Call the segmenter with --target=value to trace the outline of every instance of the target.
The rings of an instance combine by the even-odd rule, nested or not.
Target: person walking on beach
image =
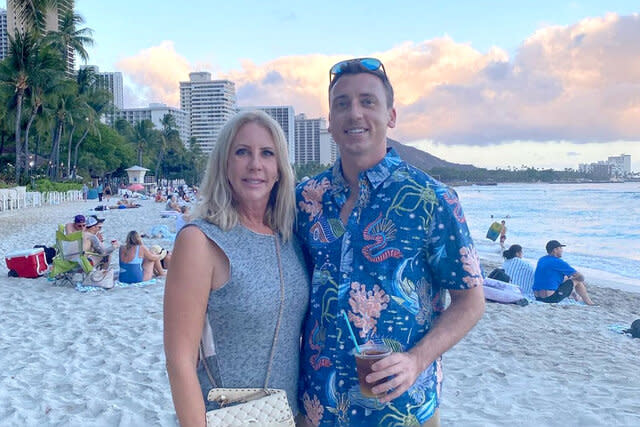
[[[507,232],[506,221],[502,219],[501,224],[501,228],[499,238],[500,245],[502,250],[504,251],[505,249],[506,232]]]
[[[111,184],[107,183],[104,188],[104,195],[107,203],[109,202],[112,194],[112,190],[110,185]]]
[[[192,221],[181,229],[176,240],[165,289],[164,308],[164,338],[167,367],[176,412],[181,426],[205,426],[205,411],[217,409],[216,403],[207,400],[208,391],[214,387],[263,388],[268,377],[268,388],[285,389],[294,417],[298,412],[297,397],[301,330],[309,299],[309,279],[302,253],[292,231],[295,214],[294,181],[284,133],[276,121],[262,111],[240,113],[225,124],[211,153]]]
[[[424,425],[439,425],[439,413],[442,354],[453,346],[478,322],[484,312],[483,280],[476,252],[456,192],[403,161],[394,150],[387,148],[387,129],[396,126],[396,111],[393,106],[393,90],[382,62],[374,58],[358,58],[337,63],[330,70],[329,95],[329,131],[339,147],[340,157],[330,169],[298,185],[296,192],[298,213],[295,229],[311,262],[312,292],[303,338],[300,401],[306,423],[312,425],[389,425],[407,420]],[[349,336],[343,312],[347,315],[359,343],[386,342],[395,352],[372,365],[374,371],[365,380],[372,385],[377,398],[368,398],[360,393],[353,352],[355,347]],[[444,308],[446,290],[451,295],[451,304]]]
[[[553,303],[558,302],[571,295],[573,289],[586,305],[594,305],[587,292],[584,276],[562,259],[564,245],[556,240],[550,240],[546,245],[547,254],[539,259],[535,271],[533,289],[536,299],[543,302]]]

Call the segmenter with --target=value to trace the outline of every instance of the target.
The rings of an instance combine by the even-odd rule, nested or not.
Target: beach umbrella
[[[135,184],[130,184],[127,188],[132,191],[139,191],[144,189],[144,187],[143,185],[138,183],[133,183]]]

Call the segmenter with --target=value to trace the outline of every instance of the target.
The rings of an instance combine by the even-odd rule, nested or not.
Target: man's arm
[[[382,360],[375,363],[372,367],[374,373],[367,376],[367,382],[374,383],[383,378],[392,377],[389,381],[378,385],[371,390],[376,394],[382,394],[394,389],[391,393],[384,395],[380,398],[380,402],[389,402],[402,394],[412,386],[420,374],[441,355],[452,347],[464,337],[482,317],[485,307],[484,296],[482,286],[476,287],[464,290],[449,290],[451,297],[451,303],[445,311],[440,315],[432,328],[412,349],[404,353],[394,353]]]

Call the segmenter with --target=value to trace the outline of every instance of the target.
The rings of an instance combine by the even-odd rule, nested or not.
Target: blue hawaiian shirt
[[[312,287],[309,311],[304,330],[300,382],[300,407],[308,422],[314,425],[372,426],[377,425],[411,425],[423,423],[431,417],[438,406],[442,378],[440,358],[424,371],[409,390],[384,406],[376,398],[367,398],[360,393],[351,339],[342,312],[346,312],[359,343],[385,343],[395,351],[408,351],[427,334],[436,318],[444,309],[444,289],[466,289],[482,284],[482,276],[477,256],[456,192],[405,162],[391,149],[380,163],[359,175],[359,194],[357,202],[346,224],[341,221],[339,214],[349,195],[349,188],[341,172],[340,160],[330,169],[300,184],[296,190],[298,212],[296,231],[313,268]]]

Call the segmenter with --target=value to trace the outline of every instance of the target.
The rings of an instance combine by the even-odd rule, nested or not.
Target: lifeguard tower
[[[140,184],[144,185],[144,178],[146,173],[149,169],[136,165],[129,168],[125,169],[128,175],[129,184]]]

